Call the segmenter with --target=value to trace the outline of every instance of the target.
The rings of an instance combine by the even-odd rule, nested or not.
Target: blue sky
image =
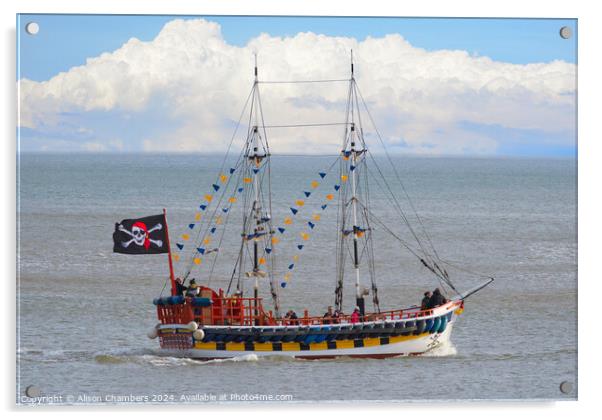
[[[473,57],[486,56],[495,61],[522,65],[532,63],[550,63],[556,60],[577,64],[577,21],[573,19],[500,19],[390,18],[271,17],[201,16],[207,20],[219,23],[224,40],[230,46],[243,47],[262,32],[274,37],[293,37],[300,32],[311,32],[332,37],[350,37],[362,41],[369,37],[380,38],[388,34],[399,34],[415,48],[433,52],[441,50],[464,50]],[[174,16],[148,15],[24,15],[17,15],[18,38],[17,78],[40,82],[49,80],[61,72],[66,72],[73,67],[85,65],[87,59],[116,50],[133,37],[143,41],[152,41]],[[150,100],[144,112],[125,113],[119,108],[85,110],[78,108],[57,114],[59,121],[44,122],[35,127],[23,127],[20,133],[21,150],[53,150],[53,143],[59,151],[79,142],[97,145],[96,140],[109,139],[114,143],[122,145],[124,151],[140,151],[148,137],[156,133],[174,132],[187,123],[184,117],[161,120],[170,104]],[[494,121],[468,121],[460,118],[448,130],[438,128],[433,131],[451,136],[478,137],[499,143],[493,154],[516,156],[576,156],[575,134],[572,127],[552,130],[547,127],[513,126]],[[25,33],[25,25],[33,20],[40,25],[40,32],[34,36]],[[571,27],[574,36],[567,40],[559,37],[559,29],[563,26]],[[392,143],[410,144],[407,151],[411,154],[415,145],[401,136]],[[531,96],[533,113],[539,112],[536,101]],[[195,19],[199,16],[177,16],[181,19]],[[472,95],[481,95],[476,90]],[[473,153],[467,148],[467,154]]]
[[[333,36],[353,37],[361,41],[369,36],[379,37],[392,33],[399,33],[414,46],[428,50],[459,49],[501,61],[520,64],[539,62],[547,62],[557,59],[576,63],[576,37],[566,40],[559,37],[559,27],[568,26],[576,33],[577,21],[572,19],[498,19],[384,18],[228,17],[211,16],[206,18],[221,24],[223,37],[230,44],[243,46],[252,38],[263,32],[276,36],[293,36],[299,32],[311,32]],[[115,50],[133,36],[145,42],[152,40],[173,16],[68,15],[31,15],[25,14],[20,16],[19,26],[20,58],[20,76],[38,81],[47,80],[59,72],[85,63],[86,58],[97,56],[103,52]],[[35,36],[29,36],[25,31],[25,25],[32,20],[40,24],[40,32]]]

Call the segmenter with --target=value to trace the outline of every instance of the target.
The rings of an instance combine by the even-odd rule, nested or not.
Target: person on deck
[[[428,305],[428,309],[431,309],[439,306],[444,304],[448,301],[447,300],[441,293],[438,287],[433,292]]]
[[[351,315],[351,323],[358,323],[360,320],[360,316],[359,307],[356,306],[352,314]]]
[[[323,323],[328,324],[334,323],[334,315],[332,306],[328,306],[327,312],[324,314],[323,319]]]
[[[182,279],[178,277],[175,281],[176,285],[176,295],[179,296],[183,296],[185,293],[187,289],[183,284],[183,283]]]
[[[287,320],[287,324],[290,325],[297,325],[299,324],[297,315],[296,314],[293,310],[289,310],[286,314],[284,318]]]
[[[429,303],[431,296],[432,295],[430,291],[426,291],[424,294],[424,296],[421,303],[421,310],[424,310],[429,309]]]
[[[200,288],[196,283],[194,279],[191,279],[188,287],[186,292],[186,296],[189,297],[195,297],[199,296],[200,292]]]
[[[342,314],[339,310],[335,310],[333,314],[333,319],[332,323],[335,324],[339,324]]]

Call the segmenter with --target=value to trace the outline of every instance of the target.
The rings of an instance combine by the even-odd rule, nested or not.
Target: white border
[[[602,211],[600,204],[599,165],[602,138],[599,124],[601,111],[598,103],[602,95],[598,80],[601,74],[599,44],[602,39],[600,15],[595,8],[596,2],[557,1],[529,2],[522,0],[508,0],[493,2],[467,0],[410,2],[377,0],[362,1],[342,0],[317,1],[239,0],[204,1],[200,0],[92,0],[76,2],[67,0],[5,0],[0,3],[3,37],[2,83],[4,87],[2,120],[3,136],[2,194],[4,202],[1,208],[4,232],[0,250],[4,270],[4,331],[6,335],[2,352],[5,365],[1,392],[4,410],[14,411],[15,287],[15,164],[15,29],[16,13],[36,13],[205,14],[248,14],[382,16],[550,17],[579,18],[579,293],[579,402],[545,403],[449,403],[443,404],[369,405],[350,403],[343,405],[280,405],[272,407],[241,405],[228,408],[228,416],[275,417],[290,416],[293,409],[304,417],[317,410],[324,410],[329,417],[354,418],[373,416],[385,417],[442,415],[447,419],[506,419],[519,413],[529,417],[556,418],[582,418],[599,414],[598,394],[600,367],[599,356],[600,316],[596,314],[602,294],[600,289],[601,277],[596,262],[601,235],[600,222]],[[24,410],[27,416],[35,414],[58,418],[81,416],[81,410]],[[86,410],[86,416],[96,417],[105,416],[107,411],[124,411],[123,415],[140,408],[124,407],[111,409],[98,407]],[[163,417],[170,408],[153,406],[144,409],[145,415],[154,418]],[[203,412],[194,415],[224,415],[224,407],[195,406]],[[177,411],[190,411],[191,406]]]

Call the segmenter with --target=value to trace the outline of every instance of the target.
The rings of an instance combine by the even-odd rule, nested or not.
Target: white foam
[[[446,357],[453,356],[457,355],[457,350],[451,340],[446,340],[438,346],[427,352],[419,356],[424,357]]]

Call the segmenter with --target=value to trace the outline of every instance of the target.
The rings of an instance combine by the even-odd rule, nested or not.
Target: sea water
[[[23,402],[24,389],[32,384],[45,396],[61,396],[66,403],[182,403],[248,401],[281,398],[296,401],[475,399],[574,399],[577,395],[577,299],[576,160],[568,159],[454,158],[393,157],[394,171],[385,157],[374,158],[424,247],[432,243],[440,258],[467,272],[448,266],[455,288],[466,291],[483,281],[481,274],[495,277],[495,283],[466,300],[465,311],[455,324],[450,344],[424,356],[373,360],[342,359],[315,361],[250,356],[228,360],[200,361],[161,354],[157,340],[148,339],[146,334],[157,322],[153,299],[169,291],[167,255],[131,256],[112,253],[112,237],[115,221],[160,213],[166,208],[172,242],[180,241],[220,171],[222,157],[197,155],[89,154],[22,154],[19,158],[18,213],[18,288],[17,385],[19,402]],[[301,228],[340,181],[336,156],[273,156],[271,168],[272,217],[277,227],[290,212],[288,208],[308,190],[313,191],[275,252],[278,284],[295,254],[299,257],[286,288],[281,290],[281,308],[321,315],[333,302],[336,277],[336,199],[324,211],[302,253],[296,249]],[[376,279],[382,311],[418,304],[424,292],[440,285],[414,255],[376,223],[373,228]],[[214,288],[228,289],[240,243],[242,209],[234,205],[222,235],[217,263],[210,258],[192,267],[191,277]],[[390,201],[383,181],[367,184],[370,207],[376,217],[414,249],[420,248]],[[354,305],[353,278],[347,257],[344,311],[350,313]],[[185,251],[175,270],[180,275],[191,265]],[[260,285],[266,309],[272,309],[266,281]],[[563,395],[558,387],[564,380],[574,384],[571,392]],[[364,285],[371,284],[368,268],[360,270]],[[321,181],[318,189],[310,190],[311,180]],[[323,180],[317,173],[330,169]],[[379,179],[374,165],[370,174]],[[241,284],[247,293],[251,284]]]

